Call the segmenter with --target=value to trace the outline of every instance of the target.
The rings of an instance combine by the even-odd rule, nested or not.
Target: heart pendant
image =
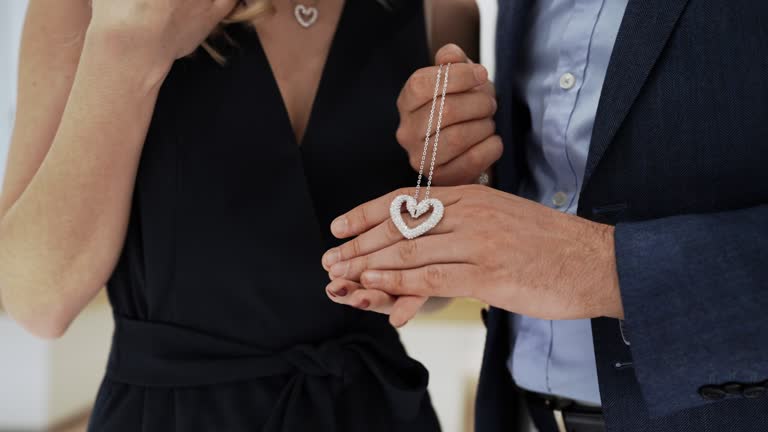
[[[319,15],[319,10],[315,7],[308,7],[301,4],[296,6],[294,11],[295,17],[299,24],[305,28],[308,28],[314,24],[317,20]]]
[[[398,229],[406,239],[414,239],[426,233],[435,227],[441,220],[444,214],[444,206],[440,200],[433,198],[427,199],[418,203],[414,197],[407,195],[398,195],[392,202],[390,208],[390,215],[393,222]],[[404,221],[401,211],[403,202],[406,204],[406,208],[411,216],[415,219],[426,213],[432,207],[432,212],[428,218],[420,224],[413,228],[409,228]]]

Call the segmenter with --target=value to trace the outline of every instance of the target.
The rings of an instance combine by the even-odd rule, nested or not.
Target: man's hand
[[[603,316],[623,318],[614,253],[613,227],[559,212],[534,202],[482,186],[434,188],[432,194],[445,204],[445,215],[440,224],[426,235],[414,240],[405,240],[389,218],[389,205],[394,197],[401,194],[412,194],[412,190],[401,190],[360,206],[332,222],[332,233],[339,238],[358,237],[326,253],[322,261],[332,280],[326,289],[332,301],[390,314],[393,325],[405,324],[422,305],[414,299],[428,297],[471,297],[512,312],[545,319],[576,319]]]
[[[433,184],[441,185],[471,184],[500,158],[503,148],[501,138],[495,134],[495,125],[493,117],[497,108],[494,85],[489,81],[487,70],[481,65],[472,63],[458,46],[450,44],[441,48],[436,55],[436,64],[452,63],[450,73]],[[420,166],[425,140],[425,132],[434,92],[437,66],[419,69],[410,77],[400,94],[397,103],[401,121],[397,133],[397,140],[408,152],[411,166],[418,171]]]

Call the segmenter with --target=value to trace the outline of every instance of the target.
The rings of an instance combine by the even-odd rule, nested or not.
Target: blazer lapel
[[[611,60],[609,65],[598,108],[582,188],[583,192],[596,168],[630,110],[639,93],[665,46],[688,0],[630,0],[617,38]]]

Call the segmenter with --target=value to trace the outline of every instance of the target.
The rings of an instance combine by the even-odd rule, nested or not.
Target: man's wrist
[[[581,256],[578,260],[581,264],[574,269],[575,273],[570,278],[574,283],[578,298],[580,298],[581,314],[583,318],[609,317],[623,319],[623,306],[621,301],[615,255],[614,236],[614,226],[590,222],[589,234],[583,238],[587,240]]]
[[[599,231],[600,240],[602,245],[599,264],[596,269],[598,272],[599,283],[595,286],[599,287],[603,294],[598,297],[602,299],[599,315],[613,318],[624,319],[624,312],[621,297],[615,252],[615,227],[610,225],[596,224]]]

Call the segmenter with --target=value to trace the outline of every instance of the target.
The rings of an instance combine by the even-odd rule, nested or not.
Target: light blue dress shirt
[[[523,185],[520,195],[568,213],[575,213],[583,180],[596,112],[609,61],[628,0],[536,0],[531,15],[532,26],[526,44],[526,53],[519,72],[519,86],[530,110],[532,125],[526,144],[531,177]],[[600,400],[590,320],[549,321],[514,315],[512,320],[514,345],[507,365],[519,387],[532,391],[560,396],[599,406]]]

